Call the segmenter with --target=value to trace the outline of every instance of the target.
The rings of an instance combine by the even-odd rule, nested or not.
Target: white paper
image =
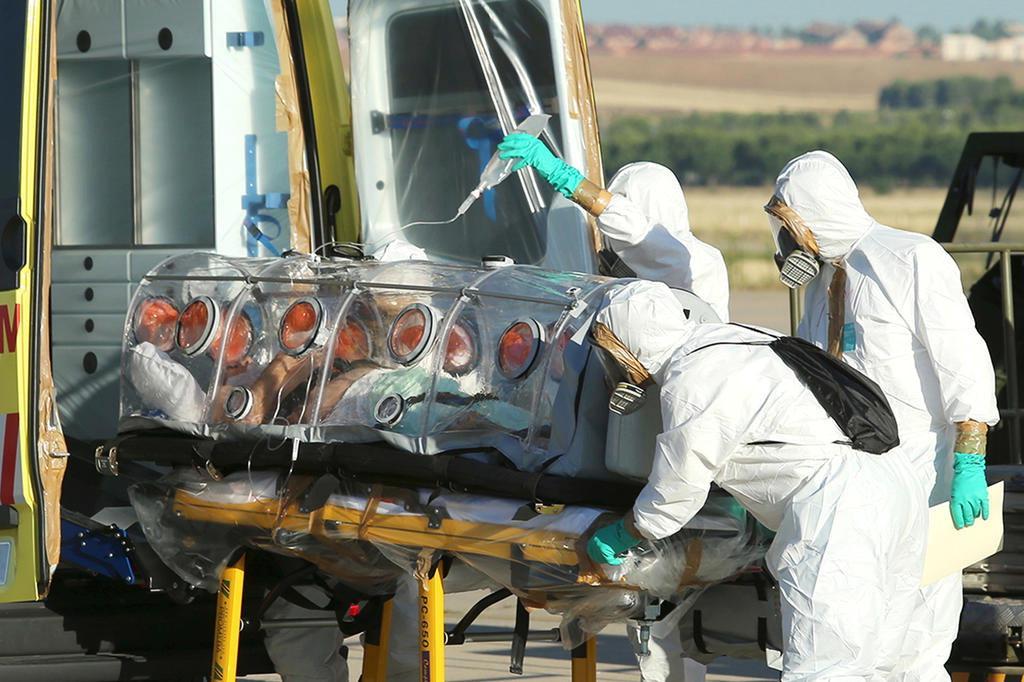
[[[944,577],[960,571],[993,555],[1002,548],[1003,530],[1003,482],[989,486],[990,513],[988,521],[978,517],[973,525],[957,530],[953,524],[949,502],[932,507],[929,511],[929,530],[925,561],[921,584],[928,585]]]

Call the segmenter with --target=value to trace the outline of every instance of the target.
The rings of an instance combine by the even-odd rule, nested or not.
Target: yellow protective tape
[[[987,446],[987,437],[988,425],[984,423],[971,420],[956,423],[957,435],[954,451],[959,453],[985,455]]]

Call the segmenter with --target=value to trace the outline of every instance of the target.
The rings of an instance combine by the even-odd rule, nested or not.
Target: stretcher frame
[[[309,512],[302,511],[297,495],[283,495],[279,512],[270,515],[266,502],[256,501],[232,504],[204,500],[179,490],[174,493],[173,511],[176,516],[191,521],[305,532],[328,543],[340,541],[374,541],[421,548],[432,554],[452,552],[466,553],[508,560],[515,559],[567,566],[579,566],[579,556],[574,548],[575,537],[547,530],[530,533],[496,524],[462,521],[446,518],[434,522],[422,515],[403,517],[375,515],[373,500],[363,511],[328,504]],[[445,682],[445,647],[467,642],[462,623],[451,634],[445,630],[443,577],[436,560],[428,575],[419,578],[419,664],[421,682]],[[239,636],[244,625],[241,610],[245,576],[245,553],[224,567],[218,589],[211,677],[212,682],[236,682]],[[366,633],[361,678],[362,682],[385,682],[393,604],[390,598],[384,602],[380,623]],[[592,637],[572,651],[571,682],[596,682],[596,641]]]
[[[240,633],[244,624],[241,617],[245,575],[245,553],[224,568],[218,589],[211,674],[212,682],[236,682]],[[434,570],[431,575],[419,580],[419,622],[420,682],[446,682],[445,659],[448,634],[445,630],[443,577],[440,571]],[[392,599],[388,599],[384,605],[380,623],[366,632],[362,669],[360,679],[364,682],[386,682],[387,668],[387,643],[389,639],[393,608]],[[596,639],[592,637],[571,652],[571,682],[596,682]]]

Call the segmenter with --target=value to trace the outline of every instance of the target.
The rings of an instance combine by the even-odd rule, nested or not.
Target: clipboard
[[[929,511],[928,539],[921,585],[926,586],[988,558],[1002,549],[1003,537],[1003,517],[1004,483],[1000,482],[989,487],[990,513],[988,521],[978,517],[972,526],[957,530],[953,524],[948,502],[931,507]]]

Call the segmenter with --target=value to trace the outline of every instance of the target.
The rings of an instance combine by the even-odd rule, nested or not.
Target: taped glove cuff
[[[954,473],[964,473],[979,470],[984,470],[986,465],[984,455],[956,452],[954,454]]]
[[[957,435],[954,449],[956,453],[985,455],[986,451],[988,425],[984,423],[971,420],[956,423]]]

